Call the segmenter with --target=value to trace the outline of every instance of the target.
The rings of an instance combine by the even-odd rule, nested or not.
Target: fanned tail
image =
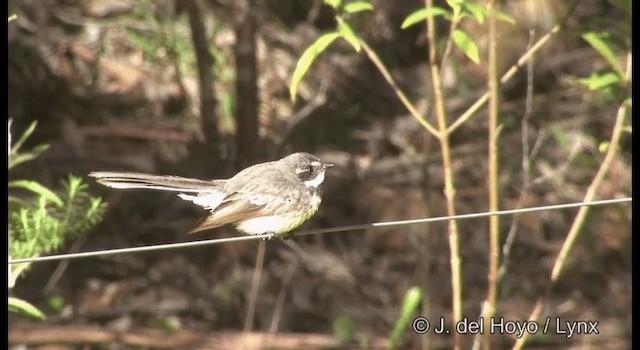
[[[96,181],[106,186],[118,189],[148,189],[170,191],[192,193],[210,192],[220,185],[223,180],[203,180],[164,175],[153,175],[138,173],[116,172],[92,172],[88,175],[97,179]]]

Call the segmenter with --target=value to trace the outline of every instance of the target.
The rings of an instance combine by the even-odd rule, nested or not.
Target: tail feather
[[[176,176],[158,175],[153,175],[137,173],[117,172],[92,172],[88,175],[97,179],[96,181],[106,186],[119,189],[133,189],[137,188],[192,193],[209,192],[216,187],[221,185],[222,180],[203,180],[180,177]]]

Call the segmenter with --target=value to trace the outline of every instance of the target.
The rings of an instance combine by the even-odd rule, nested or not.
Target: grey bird
[[[269,238],[278,237],[291,237],[290,232],[306,221],[317,212],[321,201],[321,186],[325,178],[325,171],[334,164],[323,163],[317,156],[299,151],[278,160],[253,165],[244,169],[229,179],[202,180],[175,176],[120,172],[92,172],[88,175],[96,178],[97,182],[116,189],[146,189],[178,192],[179,197],[209,210],[210,214],[196,227],[190,233],[206,230],[232,223],[240,231],[250,235],[270,234]]]

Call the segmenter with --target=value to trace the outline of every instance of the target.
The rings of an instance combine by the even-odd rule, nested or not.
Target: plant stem
[[[566,260],[574,244],[580,233],[585,221],[590,208],[589,206],[583,206],[579,210],[574,220],[561,249],[555,260],[550,277],[550,281],[543,296],[537,300],[536,304],[528,319],[535,322],[539,317],[543,307],[546,303],[550,295],[552,288],[557,281],[565,265]],[[595,197],[602,181],[610,168],[617,151],[618,145],[623,129],[624,121],[630,106],[629,100],[624,100],[618,109],[616,120],[606,155],[592,182],[588,188],[584,197],[583,202],[592,201]],[[627,67],[624,78],[626,83],[630,81],[631,75],[632,55],[628,52],[627,59]],[[526,331],[522,337],[518,339],[514,345],[513,349],[521,349],[529,337]]]
[[[390,73],[387,69],[384,64],[376,53],[364,40],[360,39],[360,43],[368,57],[380,72],[384,78],[392,88],[400,100],[415,119],[432,134],[436,137],[440,132],[426,120],[424,116],[421,115],[399,87],[398,87]]]
[[[431,74],[431,80],[433,88],[436,117],[439,131],[436,135],[440,143],[441,153],[443,163],[446,206],[448,215],[455,215],[455,189],[450,151],[449,139],[444,102],[444,96],[442,87],[441,76],[436,56],[436,36],[435,21],[433,16],[427,16],[427,41],[429,48],[429,70]],[[462,277],[459,250],[459,234],[456,220],[451,220],[448,224],[448,233],[450,252],[451,278],[452,288],[452,321],[454,324],[462,319]],[[460,349],[461,345],[461,335],[454,331],[454,349]],[[425,0],[425,7],[430,8],[433,4],[433,0]]]
[[[499,196],[498,175],[499,171],[498,154],[498,145],[499,129],[498,125],[499,87],[497,68],[497,50],[496,21],[495,14],[497,5],[494,0],[490,0],[488,5],[489,11],[489,17],[488,21],[489,33],[488,86],[489,90],[488,127],[488,197],[489,211],[499,211]],[[488,289],[486,300],[484,320],[486,328],[488,325],[488,320],[495,315],[497,307],[498,273],[500,254],[500,239],[499,216],[489,216],[489,243]],[[491,333],[486,331],[483,335],[483,349],[491,349]]]

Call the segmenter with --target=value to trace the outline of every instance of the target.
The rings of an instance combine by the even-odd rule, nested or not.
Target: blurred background
[[[59,252],[86,251],[235,236],[239,234],[230,226],[191,236],[185,234],[207,213],[170,193],[110,190],[86,177],[90,171],[120,170],[201,178],[227,178],[246,166],[302,150],[337,165],[328,172],[320,211],[299,230],[446,215],[441,154],[438,141],[410,115],[366,55],[355,52],[344,40],[335,42],[313,64],[300,84],[295,104],[289,97],[290,78],[303,51],[322,34],[335,28],[334,10],[319,0],[241,1],[26,0],[8,2],[9,15],[18,15],[8,26],[8,113],[14,140],[35,120],[39,123],[23,147],[48,144],[49,150],[9,171],[9,179],[32,179],[53,189],[70,173],[85,179],[91,196],[101,196],[108,205],[100,223],[65,245]],[[285,335],[316,334],[344,342],[315,344],[348,347],[383,344],[396,323],[406,291],[417,285],[426,293],[417,314],[451,319],[451,274],[446,222],[297,237],[290,242],[267,241],[255,306],[249,302],[260,241],[33,264],[11,292],[39,307],[48,317],[45,322],[10,313],[9,343],[40,350],[57,343],[57,349],[208,348],[174,341],[185,334],[206,338],[219,332],[250,330]],[[565,26],[533,57],[529,75],[525,67],[500,88],[500,207],[506,209],[581,201],[604,156],[600,146],[610,139],[620,100],[611,92],[591,91],[578,81],[608,67],[604,58],[579,35],[586,30],[607,31],[619,47],[630,47],[630,17],[618,1],[585,0],[575,7],[571,1],[520,0],[504,2],[502,8],[516,23],[498,22],[499,75],[505,73],[531,45],[561,21]],[[542,314],[569,320],[598,320],[599,335],[535,337],[538,348],[629,348],[631,336],[631,205],[593,207],[559,281],[555,286]],[[498,314],[510,320],[525,320],[547,287],[551,268],[575,215],[575,209],[501,217],[503,237],[516,224],[517,232],[500,286]],[[423,1],[374,1],[374,10],[348,16],[351,26],[377,53],[398,84],[429,122],[436,124],[432,103],[425,24],[399,28],[405,17],[424,5]],[[487,111],[483,107],[450,136],[458,214],[487,211]],[[460,24],[479,46],[481,61],[477,66],[455,47],[441,72],[450,124],[486,91],[486,26],[470,20]],[[488,219],[460,220],[464,316],[476,319],[487,292]],[[631,139],[629,131],[622,136],[618,154],[597,193],[600,199],[631,196]],[[88,328],[110,334],[143,331],[147,344],[109,338],[89,344],[79,335]],[[424,337],[408,330],[401,343],[404,348],[426,347]],[[530,144],[529,183],[523,186],[523,140]],[[450,348],[452,335],[430,335],[430,348]],[[509,348],[516,338],[503,334],[494,340],[496,348]],[[439,19],[437,29],[443,39],[448,33],[449,23]],[[35,341],[39,334],[50,334],[49,341]],[[463,345],[470,346],[474,337],[466,336]]]

